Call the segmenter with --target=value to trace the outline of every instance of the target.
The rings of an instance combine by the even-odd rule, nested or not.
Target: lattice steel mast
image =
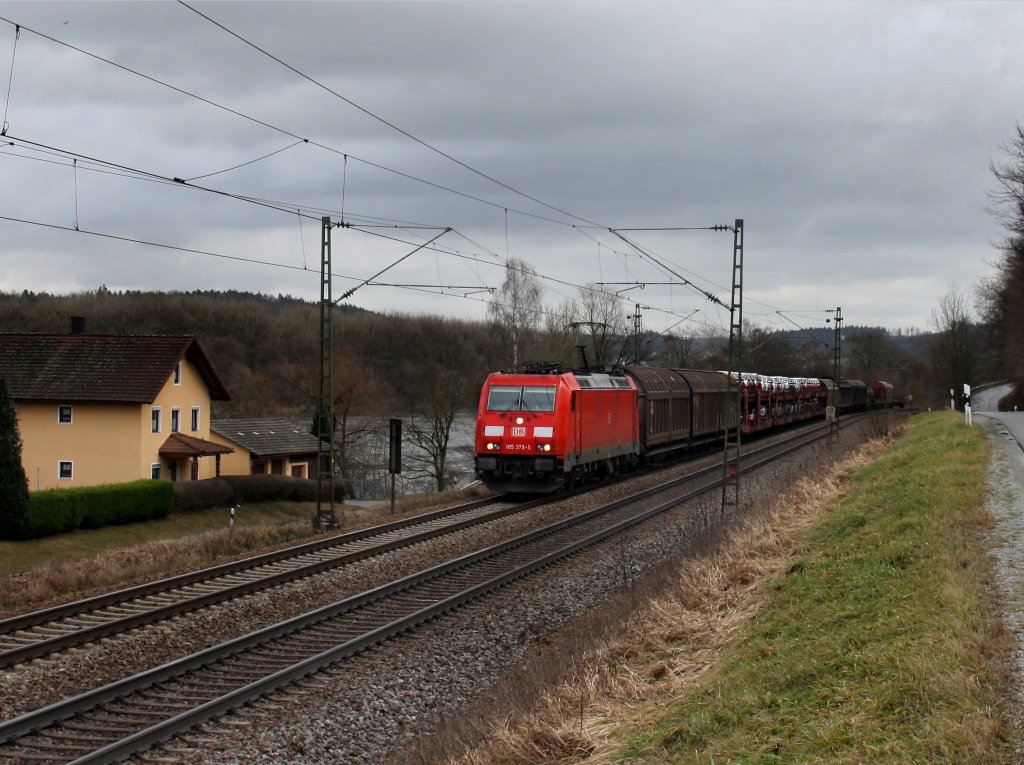
[[[725,421],[723,439],[724,443],[721,512],[724,517],[728,506],[738,508],[740,496],[740,459],[742,408],[742,301],[743,279],[743,244],[744,224],[743,219],[735,219],[734,236],[731,301],[730,308],[729,361]]]
[[[317,459],[317,510],[312,522],[315,530],[337,529],[340,525],[335,508],[333,351],[333,332],[332,319],[333,311],[331,270],[331,233],[332,225],[330,217],[322,217],[320,292],[320,378],[317,417],[318,452]],[[329,504],[325,509],[324,502],[325,487],[329,493]]]
[[[832,409],[829,413],[830,431],[832,441],[837,441],[839,434],[839,418],[840,390],[839,386],[841,371],[841,332],[843,319],[841,307],[837,307],[834,315],[833,374],[834,391],[833,396]]]

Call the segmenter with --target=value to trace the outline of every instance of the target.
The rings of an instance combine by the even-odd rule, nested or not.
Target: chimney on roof
[[[71,316],[70,335],[76,336],[85,334],[85,318],[80,316]]]

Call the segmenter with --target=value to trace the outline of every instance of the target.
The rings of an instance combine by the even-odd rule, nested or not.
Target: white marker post
[[[970,401],[971,391],[970,385],[966,384],[963,385],[964,395],[964,401],[965,421],[967,426],[972,426],[972,418]]]

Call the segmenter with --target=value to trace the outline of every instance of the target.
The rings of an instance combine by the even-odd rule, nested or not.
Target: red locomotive
[[[481,392],[476,429],[476,472],[490,488],[505,491],[550,491],[596,473],[610,474],[635,464],[639,456],[637,393],[635,386],[625,376],[600,373],[574,373],[547,366],[532,373],[514,374],[495,373],[489,376]]]
[[[497,491],[550,492],[586,479],[610,476],[644,461],[722,439],[728,391],[728,376],[723,372],[628,366],[608,372],[567,370],[558,364],[531,365],[522,373],[491,373],[481,390],[476,427],[476,475],[486,486]],[[867,409],[870,387],[859,381],[841,379],[837,387],[831,379],[771,377],[745,373],[741,377],[741,432],[750,434],[825,415],[826,406],[837,406],[841,412]]]

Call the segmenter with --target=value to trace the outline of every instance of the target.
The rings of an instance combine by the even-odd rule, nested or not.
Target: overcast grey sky
[[[1003,232],[986,209],[994,183],[989,168],[1024,117],[1024,4],[971,2],[515,2],[196,2],[188,5],[312,79],[314,83],[177,2],[0,2],[0,94],[7,126],[0,153],[0,290],[65,292],[87,289],[234,289],[319,298],[320,216],[363,225],[332,234],[335,298],[446,228],[454,229],[375,280],[390,286],[362,286],[348,302],[370,309],[484,318],[488,294],[476,290],[501,286],[506,257],[525,259],[544,279],[548,306],[578,295],[578,285],[600,282],[643,306],[644,327],[662,331],[686,316],[718,327],[728,323],[721,309],[656,266],[607,229],[710,226],[745,219],[745,316],[766,327],[821,326],[825,309],[842,306],[847,324],[926,328],[934,305],[954,284],[967,291],[991,270]],[[727,304],[733,235],[700,230],[627,233],[628,238]],[[270,202],[285,211],[187,187],[162,177]],[[364,228],[402,223],[432,228]]]

